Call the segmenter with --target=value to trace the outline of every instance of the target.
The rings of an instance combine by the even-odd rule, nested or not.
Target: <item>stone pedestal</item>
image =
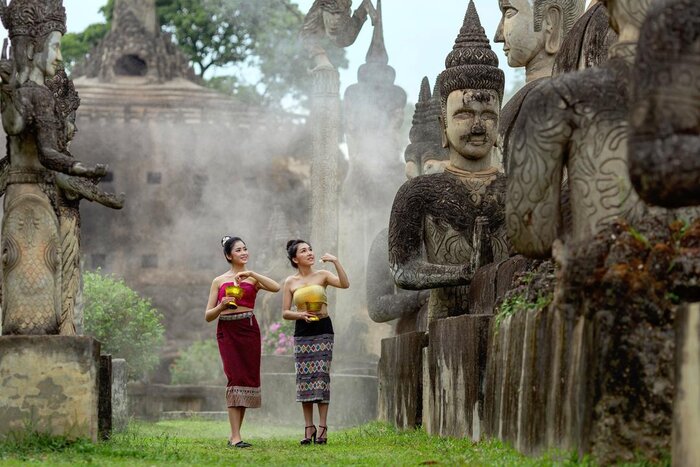
[[[0,439],[11,433],[27,434],[31,431],[73,439],[84,438],[98,441],[98,386],[100,362],[100,343],[90,337],[46,336],[0,336]]]
[[[112,427],[115,432],[119,432],[123,431],[127,428],[129,418],[128,409],[127,386],[128,377],[126,360],[122,359],[112,359]]]
[[[429,342],[426,363],[428,379],[423,383],[428,385],[425,395],[423,415],[426,431],[431,434],[461,438],[469,437],[476,441],[481,438],[483,411],[483,381],[486,369],[489,329],[493,315],[465,315],[431,322],[429,329]]]
[[[393,338],[386,338],[381,341],[381,358],[379,364],[379,419],[393,424],[399,428],[405,429],[420,426],[422,422],[423,388],[422,380],[423,376],[422,353],[428,342],[427,333],[416,332],[404,334]]]
[[[672,462],[674,467],[700,465],[700,410],[700,303],[694,303],[678,311],[676,331],[677,338],[676,345],[676,385],[674,401],[674,415],[672,447]]]

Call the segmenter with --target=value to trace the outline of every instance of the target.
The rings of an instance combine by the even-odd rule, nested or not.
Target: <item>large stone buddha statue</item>
[[[441,101],[442,145],[449,149],[449,163],[442,174],[423,175],[406,182],[397,193],[392,209],[389,231],[389,258],[395,281],[399,287],[413,290],[430,289],[429,314],[431,320],[468,313],[467,307],[468,287],[475,271],[481,266],[506,257],[508,252],[503,225],[505,177],[494,164],[498,119],[504,86],[504,75],[484,33],[474,3],[470,1],[463,25],[452,50],[446,60],[446,69],[438,78]]]

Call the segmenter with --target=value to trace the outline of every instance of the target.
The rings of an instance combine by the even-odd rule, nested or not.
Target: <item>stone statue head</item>
[[[502,16],[494,38],[494,42],[504,43],[504,52],[507,57],[509,66],[515,68],[524,67],[542,56],[552,56],[558,52],[565,36],[571,29],[584,10],[586,0],[498,0]]]
[[[620,41],[637,41],[639,31],[651,5],[658,0],[600,0],[606,6],[610,20],[610,25],[613,29],[620,37]]]
[[[61,65],[53,77],[46,79],[45,84],[49,89],[53,95],[55,104],[63,131],[62,137],[59,137],[59,149],[66,150],[77,131],[76,120],[76,112],[80,105],[80,99],[72,81],[67,75],[63,67]]]
[[[350,15],[352,0],[320,0],[320,7],[322,14],[322,18],[326,33],[333,41],[341,33],[342,23],[342,18],[351,16]]]
[[[424,77],[422,81],[419,97],[415,110],[409,135],[410,143],[407,147],[404,154],[406,165],[406,176],[409,180],[419,175],[438,173],[442,172],[449,158],[449,152],[444,149],[441,144],[440,105],[439,90],[435,89],[432,95],[428,78]]]
[[[496,54],[492,51],[472,0],[470,1],[463,26],[453,48],[446,60],[446,68],[438,78],[438,86],[441,97],[441,119],[443,130],[443,147],[448,147],[466,159],[474,160],[483,159],[490,154],[497,141],[498,118],[503,97],[505,79],[503,71],[498,68],[498,60]]]
[[[700,16],[700,3],[695,0],[671,0],[655,6],[641,28],[632,83],[633,95],[630,123],[632,128],[629,146],[629,162],[631,179],[640,196],[647,202],[668,207],[700,205],[700,104]]]
[[[62,60],[60,47],[61,39],[66,30],[66,14],[61,0],[13,0],[8,6],[4,5],[0,6],[0,15],[12,41],[13,55],[20,84],[28,80],[33,68],[46,77],[51,77],[55,75]]]

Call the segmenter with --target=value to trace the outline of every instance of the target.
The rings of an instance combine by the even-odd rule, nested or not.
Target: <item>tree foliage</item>
[[[157,12],[162,29],[170,33],[190,61],[195,71],[207,85],[222,92],[236,96],[247,102],[265,105],[278,105],[286,98],[303,104],[310,91],[309,63],[299,39],[299,34],[304,17],[297,4],[286,0],[156,0]],[[67,34],[63,41],[64,55],[68,68],[82,58],[108,31],[114,8],[113,0],[109,0],[100,10],[105,17],[106,23],[91,26],[83,32]],[[331,59],[340,69],[348,66],[344,51],[329,44],[327,48]]]
[[[164,328],[161,323],[162,315],[152,307],[150,301],[141,297],[121,280],[95,272],[87,272],[83,272],[84,291],[84,318],[85,334],[93,337],[102,343],[102,352],[110,354],[115,358],[122,358],[126,359],[130,379],[140,379],[156,366],[159,360],[159,352],[164,342]]]
[[[216,385],[223,386],[227,383],[218,349],[217,342],[213,339],[195,342],[181,352],[172,364],[171,369],[172,384],[211,385]]]

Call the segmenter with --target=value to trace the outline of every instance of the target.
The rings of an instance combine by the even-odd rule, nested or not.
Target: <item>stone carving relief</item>
[[[507,220],[509,236],[517,251],[532,257],[549,256],[554,240],[561,236],[561,210],[560,196],[564,169],[568,174],[572,223],[571,239],[578,242],[590,238],[619,217],[633,224],[643,216],[645,207],[632,188],[628,173],[627,153],[629,94],[630,77],[636,50],[636,39],[642,20],[652,0],[618,0],[610,2],[611,23],[620,36],[619,40],[610,50],[610,60],[600,67],[559,76],[537,87],[527,96],[515,124],[507,150],[512,159],[509,168]]]
[[[642,198],[651,203],[669,207],[700,205],[700,3],[693,0],[671,0],[655,8],[642,28],[633,81],[633,105],[631,117],[632,130],[630,138],[630,170],[633,183]]]
[[[392,209],[389,231],[389,258],[395,281],[399,287],[410,290],[431,289],[429,312],[430,320],[466,313],[466,299],[471,278],[478,267],[506,257],[508,253],[504,228],[504,203],[505,177],[493,163],[497,134],[498,116],[503,95],[504,77],[483,30],[474,3],[470,1],[463,26],[446,61],[446,69],[438,78],[441,100],[442,142],[449,151],[450,162],[444,173],[420,176],[405,183],[397,193]]]

